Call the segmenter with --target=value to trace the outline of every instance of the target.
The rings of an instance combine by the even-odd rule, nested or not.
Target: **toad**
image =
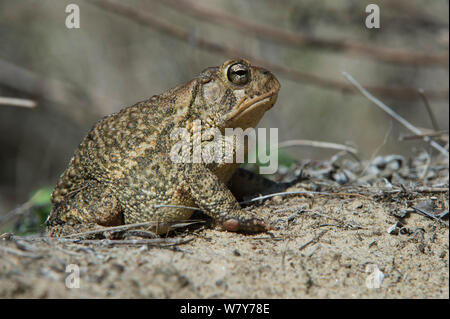
[[[79,145],[66,170],[62,173],[52,194],[53,209],[46,222],[47,232],[52,236],[60,236],[92,230],[103,227],[152,221],[163,223],[189,219],[194,210],[183,207],[194,207],[210,216],[217,226],[225,230],[253,233],[269,230],[271,226],[253,213],[242,209],[233,193],[233,187],[238,194],[243,187],[242,179],[258,180],[260,185],[272,185],[270,181],[239,169],[240,163],[216,162],[208,163],[198,162],[174,163],[169,154],[177,141],[170,137],[175,128],[184,128],[195,135],[195,121],[201,121],[202,129],[215,128],[223,133],[226,128],[254,128],[266,112],[275,104],[280,85],[275,76],[267,70],[250,64],[246,59],[230,59],[218,67],[208,67],[198,76],[185,84],[121,110],[98,121]],[[168,230],[160,226],[155,232],[160,233]],[[257,186],[253,191],[258,193]]]

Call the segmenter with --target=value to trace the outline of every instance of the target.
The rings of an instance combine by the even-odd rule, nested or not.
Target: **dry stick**
[[[381,149],[387,142],[387,140],[392,131],[393,125],[393,121],[391,121],[391,124],[388,130],[389,131],[386,131],[384,138],[381,144],[376,148],[366,166],[363,170],[361,174],[359,174],[359,177],[362,177],[366,172],[372,163],[375,157]]]
[[[418,92],[422,99],[424,103],[424,105],[427,111],[429,116],[432,123],[432,125],[435,131],[439,131],[439,126],[433,112],[426,96],[423,88],[419,88],[418,91]]]
[[[412,207],[416,210],[416,211],[420,213],[420,214],[433,219],[438,222],[443,224],[448,227],[449,227],[449,225],[448,223],[433,215],[424,210],[419,208],[415,206]]]
[[[426,184],[425,179],[428,174],[429,170],[431,166],[431,156],[428,151],[425,151],[427,157],[426,160],[424,167],[425,166],[422,172],[419,176],[419,179],[423,182],[421,183]]]
[[[284,272],[285,269],[285,258],[287,250],[288,245],[290,240],[290,238],[287,238],[287,240],[285,242],[284,248],[282,254],[281,263],[281,267]]]
[[[286,78],[297,82],[306,83],[329,89],[337,90],[352,93],[351,86],[338,80],[325,78],[309,73],[291,69],[247,54],[241,50],[234,48],[193,35],[188,29],[176,26],[172,23],[164,20],[148,12],[107,0],[91,0],[90,3],[114,13],[128,18],[137,23],[151,27],[161,32],[185,42],[198,48],[230,57],[237,56],[247,57],[255,63],[264,66],[273,72],[277,73]],[[417,93],[416,88],[406,87],[398,87],[394,88],[388,87],[368,87],[373,92],[382,96],[397,99],[407,100],[416,99]],[[430,91],[427,92],[429,98],[446,99],[449,97],[449,91]]]
[[[0,251],[2,251],[6,253],[13,254],[22,257],[26,257],[36,259],[43,258],[44,256],[45,255],[37,254],[32,254],[23,252],[19,250],[13,248],[0,246]]]
[[[159,236],[153,232],[144,230],[127,230],[127,231],[124,238],[128,237],[132,237],[149,238],[158,238]]]
[[[53,250],[55,249],[64,253],[72,256],[79,257],[83,256],[82,254],[66,249],[63,248],[58,246],[59,245],[52,245],[52,248],[49,248]]]
[[[408,192],[427,193],[436,193],[436,194],[449,192],[449,188],[431,187],[421,187],[417,188],[414,188],[406,191]],[[403,192],[406,190],[400,189],[397,189],[393,190],[387,190],[382,192],[390,194],[392,193],[396,193]]]
[[[313,243],[317,243],[324,234],[328,232],[328,230],[325,230],[321,232],[312,239],[307,242],[301,246],[299,248],[299,252],[308,246]]]
[[[162,224],[167,225],[172,224],[170,223],[164,223],[152,221],[149,222],[137,223],[117,226],[107,227],[96,230],[89,231],[68,235],[61,237],[64,238],[70,238],[83,237],[88,235],[99,234],[104,232],[113,231],[119,231],[126,230],[139,227],[149,226],[162,225]],[[179,221],[172,223],[173,225],[178,225],[178,223],[183,222],[183,226],[186,225],[203,222],[204,221],[196,220],[188,220],[184,221]]]
[[[159,238],[136,240],[107,240],[109,239],[101,240],[86,240],[74,238],[69,238],[59,237],[61,238],[41,236],[43,237],[20,237],[21,240],[34,242],[37,241],[45,241],[67,243],[85,244],[112,245],[141,245],[145,244],[152,245],[158,245],[162,244],[171,245],[176,245],[185,243],[189,242],[194,239],[193,237],[187,238]]]
[[[321,195],[334,196],[332,195],[341,196],[353,196],[365,198],[369,198],[366,196],[361,194],[353,193],[344,193],[340,192],[332,193],[326,192],[304,191],[294,191],[290,192],[283,192],[275,193],[257,197],[252,199],[240,202],[240,204],[246,204],[257,201],[277,196],[295,195],[299,194],[304,195]]]
[[[68,242],[80,244],[91,244],[111,246],[112,245],[143,245],[166,246],[170,246],[183,244],[191,241],[195,238],[190,238],[185,239],[179,238],[157,238],[151,239],[129,240],[111,240],[107,239],[103,240],[87,240],[75,239],[59,238],[55,240],[63,242]]]
[[[402,117],[385,104],[375,97],[360,85],[351,75],[346,72],[342,72],[343,75],[365,96],[376,105],[404,126],[411,131],[416,134],[422,134],[422,132],[417,128]],[[449,154],[447,150],[427,136],[422,139],[428,143],[448,158]]]
[[[316,211],[305,211],[310,213],[315,214],[319,216],[331,219],[336,221],[349,228],[354,229],[364,229],[364,228],[360,226],[347,223],[346,222],[335,217],[330,216],[320,213]]]
[[[312,195],[326,195],[349,196],[354,196],[366,198],[368,197],[360,194],[352,193],[332,193],[324,192],[302,191],[295,191],[293,192],[283,192],[270,194],[250,199],[245,201],[239,202],[239,204],[246,204],[264,199],[269,198],[276,196],[293,195],[297,194]],[[163,207],[170,207],[188,209],[197,210],[201,210],[197,207],[192,207],[176,205],[157,205],[153,206],[156,208]]]
[[[303,205],[297,205],[297,206],[281,208],[276,210],[272,212],[275,213],[276,213],[288,211],[297,211],[294,213],[298,215],[301,212],[305,212],[305,206]]]
[[[295,146],[308,146],[320,148],[326,148],[331,149],[342,150],[356,155],[359,152],[354,148],[346,145],[328,142],[309,140],[302,140],[299,139],[295,140],[291,140],[285,141],[278,143],[278,147],[281,148],[285,148]]]
[[[392,20],[388,22],[390,27],[396,23],[401,24],[402,26],[406,25],[411,26],[415,24],[417,27],[423,26],[432,27],[435,29],[441,29],[445,28],[448,29],[448,22],[440,20],[436,15],[429,12],[422,7],[414,5],[409,1],[384,1],[381,5],[385,11],[389,10],[391,12],[391,16],[384,19],[385,22],[388,19]]]
[[[371,46],[342,39],[324,39],[312,36],[275,27],[252,22],[247,19],[242,19],[232,15],[217,11],[211,9],[200,5],[196,2],[183,0],[160,0],[163,4],[167,4],[179,11],[183,14],[187,13],[199,17],[204,20],[230,27],[251,35],[263,40],[268,40],[277,43],[292,46],[297,48],[308,46],[315,48],[358,55],[365,55],[386,62],[399,64],[428,65],[448,66],[448,54],[413,53],[405,50],[400,50],[390,49],[379,46]]]
[[[28,213],[33,206],[34,204],[32,200],[28,200],[28,201],[24,203],[12,210],[8,212],[2,216],[0,216],[0,228],[7,224],[9,221],[17,217],[25,214]]]
[[[5,105],[22,107],[27,108],[33,108],[37,106],[37,104],[36,102],[32,100],[19,98],[5,97],[0,97],[0,105]]]
[[[45,248],[39,247],[39,248],[32,245],[25,243],[32,241],[28,238],[19,236],[15,236],[12,234],[6,239],[12,241],[13,241],[19,249],[32,252],[44,254],[42,253],[50,253],[53,251],[52,250],[56,249],[67,254],[74,256],[81,256],[81,254],[70,251],[67,250],[62,248],[55,245],[54,244],[52,248]],[[45,239],[45,237],[44,237],[40,239]]]
[[[162,247],[165,246],[170,246],[183,244],[191,241],[195,238],[189,238],[185,239],[181,238],[164,238],[142,239],[138,239],[128,240],[124,239],[118,240],[111,240],[107,239],[99,240],[89,240],[77,239],[57,238],[52,239],[57,242],[69,243],[80,244],[91,244],[108,246],[115,245],[149,245]]]
[[[296,139],[298,140],[289,140],[281,142],[276,146],[279,148],[284,148],[296,146],[307,146],[319,148],[323,148],[340,150],[346,154],[349,154],[360,163],[360,159],[358,156],[358,151],[354,148],[346,145],[328,142],[307,140]]]
[[[42,248],[39,248],[29,244],[24,241],[19,238],[21,237],[14,236],[9,239],[13,241],[17,248],[23,251],[26,251],[36,253],[42,252]]]
[[[66,113],[79,124],[85,125],[87,119],[94,116],[98,118],[99,114],[93,107],[85,107],[86,103],[84,99],[80,99],[80,95],[77,89],[68,83],[58,80],[42,76],[27,69],[7,61],[0,59],[0,84],[31,95],[41,97],[48,101],[55,102],[48,104],[52,107],[58,107],[58,113],[63,106]],[[94,92],[96,99],[103,101],[105,105],[116,105],[117,101],[111,99],[98,93]]]
[[[107,227],[101,228],[97,230],[88,231],[79,233],[72,234],[64,236],[61,237],[63,238],[71,238],[82,237],[95,234],[98,234],[109,231],[115,231],[126,230],[131,229],[137,227],[151,226],[155,225],[156,222],[151,221],[153,222],[148,222],[129,224],[117,226]]]
[[[441,137],[449,134],[449,130],[440,130],[442,131],[435,132],[425,133],[417,135],[417,134],[405,136],[401,137],[400,140],[405,140],[422,139],[427,136],[430,137]]]

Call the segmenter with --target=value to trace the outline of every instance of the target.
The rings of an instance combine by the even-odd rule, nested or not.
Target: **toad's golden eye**
[[[250,74],[248,66],[242,63],[235,63],[228,68],[227,74],[228,80],[234,84],[239,85],[244,85],[248,83],[250,78]]]

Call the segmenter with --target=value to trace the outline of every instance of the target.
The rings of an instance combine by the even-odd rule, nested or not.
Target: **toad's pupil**
[[[228,79],[233,83],[238,85],[242,85],[247,83],[249,79],[247,66],[246,66],[242,64],[235,64],[231,66],[230,67],[228,71]]]

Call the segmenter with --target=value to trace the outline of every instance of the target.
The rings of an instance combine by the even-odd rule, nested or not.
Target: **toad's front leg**
[[[224,229],[230,231],[237,231],[250,233],[267,231],[272,228],[265,221],[252,215],[250,212],[242,210],[239,204],[225,184],[204,165],[195,164],[185,164],[184,173],[186,181],[190,191],[190,195],[201,210],[213,218],[216,223]]]

